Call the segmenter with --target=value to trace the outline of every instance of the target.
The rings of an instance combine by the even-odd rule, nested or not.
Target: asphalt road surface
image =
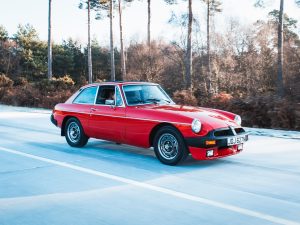
[[[153,150],[137,148],[94,139],[90,139],[86,147],[79,149],[71,148],[61,136],[58,128],[51,124],[49,111],[38,111],[4,106],[0,104],[0,225],[87,225],[99,224],[116,225],[170,225],[176,224],[180,225],[215,224],[221,225],[250,224],[300,224],[300,140],[259,136],[251,136],[243,152],[238,155],[212,161],[195,161],[190,156],[185,163],[175,167],[163,165],[155,157]]]

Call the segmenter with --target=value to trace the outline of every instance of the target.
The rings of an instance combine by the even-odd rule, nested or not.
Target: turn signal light
[[[208,145],[216,145],[216,140],[208,140],[210,141],[205,141],[205,144]]]

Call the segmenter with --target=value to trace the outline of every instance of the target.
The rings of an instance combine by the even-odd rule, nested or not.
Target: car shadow
[[[89,143],[89,147],[101,148],[105,148],[107,150],[112,151],[116,151],[132,155],[140,155],[140,156],[153,158],[158,162],[161,164],[156,157],[153,148],[141,148],[133,146],[122,144],[117,144],[113,142],[107,141],[102,141],[96,140],[95,142],[91,143]],[[195,160],[190,154],[185,161],[175,166],[178,167],[189,167],[193,166],[197,167],[214,165],[215,164],[220,164],[218,163],[219,159],[211,160]],[[163,165],[169,167],[171,166],[165,165]]]
[[[120,144],[117,144],[113,142],[91,139],[85,147],[81,148],[74,148],[70,147],[67,143],[62,144],[56,143],[43,143],[27,142],[27,144],[52,151],[60,152],[65,153],[69,155],[74,155],[80,157],[72,159],[72,161],[76,160],[77,161],[83,160],[89,158],[100,161],[103,163],[115,164],[117,166],[127,166],[157,174],[162,175],[166,175],[191,172],[189,171],[205,170],[212,167],[224,166],[224,160],[218,160],[220,159],[213,160],[201,161],[193,159],[191,155],[187,157],[185,161],[175,166],[170,166],[162,164],[156,157],[153,148],[148,149],[140,148],[132,146]]]

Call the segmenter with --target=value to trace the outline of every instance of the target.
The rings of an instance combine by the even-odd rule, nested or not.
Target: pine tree
[[[88,0],[88,80],[90,84],[93,82],[92,65],[92,59],[91,46],[90,29],[90,0]]]
[[[91,9],[95,10],[97,13],[97,19],[101,19],[103,18],[103,14],[107,14],[110,20],[110,52],[111,76],[111,80],[113,81],[116,79],[115,74],[115,66],[114,45],[114,39],[113,18],[114,18],[113,13],[115,8],[114,5],[116,2],[116,0],[90,0],[91,4]],[[120,39],[120,43],[121,63],[121,67],[122,79],[126,79],[126,65],[123,39],[124,41],[123,34],[123,27],[122,6],[122,0],[118,0],[118,7],[116,7],[118,10],[119,17]],[[130,2],[134,0],[132,0],[124,0],[124,2]]]
[[[192,69],[193,71],[192,62],[192,27],[193,17],[192,4],[192,0],[188,0],[188,25],[187,42],[187,46],[185,63],[186,73],[186,89],[192,89]]]
[[[193,89],[192,80],[193,71],[192,60],[192,34],[193,18],[193,14],[192,5],[193,1],[192,0],[188,0],[188,11],[187,15],[188,19],[187,36],[187,44],[185,58],[185,88],[191,90]],[[178,2],[175,0],[164,0],[166,3],[171,4],[175,4]]]
[[[285,95],[284,91],[284,87],[283,76],[284,78],[283,69],[283,50],[284,52],[283,45],[283,29],[284,29],[283,25],[284,5],[284,0],[280,0],[279,10],[278,19],[279,23],[278,24],[278,32],[277,37],[278,35],[277,49],[278,53],[277,60],[277,94],[279,97],[283,97]],[[264,7],[265,3],[265,1],[263,0],[258,0],[255,2],[255,6],[258,7]],[[300,5],[300,0],[295,0],[296,5]]]
[[[221,8],[220,8],[222,3],[220,1],[216,0],[201,0],[206,4],[207,10],[207,50],[207,61],[208,79],[208,89],[209,93],[212,93],[213,91],[212,83],[211,64],[211,59],[210,42],[211,44],[210,37],[210,18],[217,12],[221,12]]]
[[[149,48],[150,48],[151,42],[151,0],[147,0],[147,17],[148,15],[147,19],[148,17],[147,28],[147,43]]]

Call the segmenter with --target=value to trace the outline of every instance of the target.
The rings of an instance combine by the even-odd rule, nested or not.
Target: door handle
[[[91,111],[96,111],[98,109],[94,108],[91,108]]]

